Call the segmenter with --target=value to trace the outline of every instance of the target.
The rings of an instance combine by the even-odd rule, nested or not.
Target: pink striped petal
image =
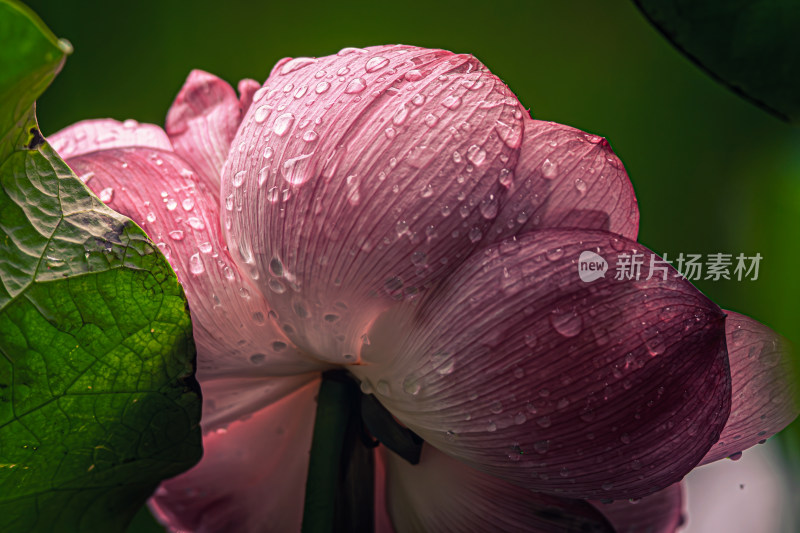
[[[227,429],[209,433],[203,436],[204,457],[194,468],[174,478],[163,482],[150,501],[151,507],[162,522],[175,531],[191,531],[195,533],[214,533],[224,531],[243,533],[269,531],[300,531],[309,453],[316,406],[314,397],[318,389],[318,381],[302,388],[290,396],[259,411],[247,420],[232,423]]]
[[[185,290],[191,310],[195,340],[198,351],[198,379],[202,382],[212,378],[287,375],[306,372],[321,367],[296,350],[271,318],[270,309],[258,290],[247,277],[242,277],[221,240],[217,205],[205,182],[198,179],[187,163],[172,153],[141,149],[129,148],[103,151],[66,159],[69,166],[79,175],[92,175],[87,184],[110,207],[131,218],[144,228],[173,266]]]
[[[604,138],[556,123],[531,120],[526,116],[524,138],[520,158],[513,173],[504,178],[509,190],[490,236],[492,242],[533,230],[548,228],[574,228],[604,230],[635,240],[638,232],[639,213],[632,185],[621,162]]]
[[[788,341],[755,320],[727,310],[726,333],[732,380],[732,403],[731,414],[719,440],[703,459],[701,464],[706,464],[738,453],[776,434],[792,422],[800,412],[800,387]]]
[[[242,117],[242,108],[250,94],[243,95],[243,102],[239,101],[233,88],[225,81],[209,73],[199,70],[193,70],[170,108],[166,120],[166,131],[178,154],[191,164],[205,181],[215,197],[219,189],[221,171]],[[249,92],[249,81],[244,88]]]
[[[280,62],[256,97],[235,140],[230,160],[223,178],[223,216],[227,239],[238,263],[254,277],[275,306],[285,329],[297,344],[341,364],[355,362],[363,333],[378,312],[395,300],[411,299],[464,260],[478,244],[497,212],[503,169],[514,167],[522,137],[522,108],[508,88],[471,56],[404,46],[384,46],[364,50],[346,49],[338,55],[316,59],[297,58]]]
[[[478,471],[426,445],[418,465],[411,465],[391,452],[383,453],[387,468],[387,498],[388,510],[396,533],[415,532],[458,533],[468,531],[515,532],[528,532],[535,533],[561,531],[614,532],[601,514],[586,501],[575,500],[526,491],[505,481]]]
[[[106,149],[132,147],[152,148],[157,150],[172,151],[172,145],[168,137],[160,127],[150,124],[142,124],[130,119],[122,122],[111,119],[94,119],[79,122],[67,127],[48,137],[48,141],[57,153],[64,159]]]
[[[242,116],[246,113],[252,103],[255,93],[261,86],[261,84],[255,80],[251,79],[243,79],[238,82],[237,89],[240,96],[240,105]]]
[[[670,267],[666,282],[645,263],[639,280],[614,280],[622,253],[651,257],[649,249],[609,233],[568,230],[545,230],[526,234],[511,244],[504,242],[471,258],[438,290],[417,305],[383,315],[369,331],[370,344],[362,349],[363,364],[350,371],[369,384],[390,412],[429,443],[453,457],[526,488],[580,498],[607,499],[641,497],[672,484],[693,468],[717,439],[730,411],[730,379],[724,341],[724,314]],[[607,276],[586,284],[578,276],[578,257],[586,250],[601,255],[608,263]]]
[[[676,483],[660,491],[639,500],[621,500],[610,503],[595,503],[596,507],[611,523],[617,533],[673,533],[685,522],[683,489],[680,483]]]

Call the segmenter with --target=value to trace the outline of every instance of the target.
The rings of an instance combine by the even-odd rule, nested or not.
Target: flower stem
[[[355,382],[346,371],[337,370],[324,373],[319,392],[306,486],[302,533],[328,533],[336,531],[370,532],[374,531],[374,467],[372,450],[365,440],[360,411],[360,392]]]

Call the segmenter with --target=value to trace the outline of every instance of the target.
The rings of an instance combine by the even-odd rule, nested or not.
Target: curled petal
[[[684,513],[683,489],[680,483],[676,483],[647,497],[637,500],[620,500],[609,503],[594,503],[598,510],[609,520],[617,533],[673,533],[685,522]]]
[[[241,103],[234,90],[227,82],[209,73],[193,69],[169,110],[166,121],[166,131],[177,153],[192,165],[205,181],[215,197],[219,189],[221,172],[241,119],[243,105],[249,96],[250,84],[243,86],[249,93],[244,95]]]
[[[223,203],[234,206],[247,197],[244,209],[223,211],[227,239],[238,263],[258,280],[297,344],[340,363],[355,362],[365,328],[393,300],[411,299],[463,261],[478,244],[497,213],[502,170],[515,166],[522,137],[522,107],[507,87],[471,56],[404,46],[384,46],[364,50],[348,49],[333,57],[297,58],[280,62],[256,97],[233,144],[246,150],[233,149],[223,179]]]
[[[610,233],[569,230],[541,230],[485,250],[464,263],[445,284],[416,306],[385,313],[368,332],[372,343],[361,351],[364,364],[350,370],[369,385],[386,408],[427,442],[481,470],[530,489],[580,498],[607,499],[642,497],[678,481],[698,463],[718,437],[730,412],[730,377],[724,342],[724,314],[672,268],[650,268],[650,250]],[[607,276],[585,283],[579,276],[579,257],[587,251],[608,262]],[[614,273],[623,269],[626,256],[643,260],[639,279],[614,279]]]
[[[533,120],[526,117],[524,137],[520,158],[513,172],[505,177],[509,190],[490,236],[492,242],[533,230],[548,228],[574,228],[609,231],[635,241],[638,231],[639,214],[633,187],[621,162],[604,138],[556,123]]]
[[[800,412],[800,393],[788,341],[775,333],[769,328],[752,319],[734,312],[726,311],[726,334],[732,381],[732,403],[731,414],[719,440],[703,459],[701,464],[706,464],[738,453],[776,434],[792,422]]]
[[[309,454],[316,406],[314,398],[320,383],[316,380],[278,402],[265,407],[246,420],[234,422],[226,429],[209,433],[203,436],[204,455],[200,462],[189,471],[162,483],[150,501],[151,507],[160,520],[175,531],[191,531],[195,533],[214,533],[222,531],[250,532],[275,531],[300,531]]]
[[[218,208],[205,182],[199,180],[187,163],[172,153],[141,149],[129,148],[103,151],[67,159],[69,166],[79,175],[92,175],[86,184],[109,206],[137,222],[155,242],[170,262],[183,286],[191,309],[195,341],[198,351],[198,379],[202,382],[212,378],[299,374],[320,367],[294,348],[272,319],[266,302],[248,278],[241,276],[220,238]]]
[[[387,450],[383,455],[387,470],[386,492],[389,515],[396,533],[429,531],[441,533],[471,531],[515,532],[575,531],[598,532],[614,532],[612,528],[600,513],[587,502],[525,491],[507,482],[476,470],[447,456],[430,446],[424,446],[420,464],[413,466]]]
[[[255,93],[261,86],[261,84],[255,80],[251,79],[243,79],[238,82],[237,89],[240,96],[240,105],[242,116],[246,113],[252,103]]]
[[[126,120],[122,122],[111,119],[94,119],[79,122],[67,127],[47,138],[51,145],[63,159],[74,157],[105,149],[133,147],[150,148],[158,150],[172,151],[172,145],[167,135],[160,127],[150,124],[141,124],[134,120]]]

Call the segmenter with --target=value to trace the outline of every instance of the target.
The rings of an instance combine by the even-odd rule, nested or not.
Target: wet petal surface
[[[105,149],[131,147],[150,148],[167,151],[172,151],[172,145],[167,135],[160,127],[150,124],[143,124],[133,120],[128,120],[121,122],[111,119],[94,119],[79,122],[67,127],[52,135],[48,136],[48,140],[61,157],[65,159]]]
[[[524,235],[509,249],[500,244],[473,257],[440,289],[416,306],[385,314],[370,331],[371,344],[362,350],[363,365],[350,370],[366,382],[392,414],[435,447],[482,470],[530,489],[584,498],[605,499],[641,497],[674,483],[694,467],[716,440],[730,411],[730,378],[725,350],[723,313],[671,268],[665,280],[644,266],[639,281],[612,279],[623,254],[651,255],[643,246],[607,233],[566,230],[547,230]],[[579,279],[578,257],[588,249],[608,260],[607,276],[586,284]]]
[[[776,434],[792,422],[800,412],[800,392],[791,354],[791,348],[787,340],[778,335],[766,326],[750,318],[727,310],[726,329],[728,351],[732,378],[732,402],[731,414],[719,440],[700,463],[706,464],[738,453]]]
[[[232,87],[225,81],[204,71],[194,70],[190,74],[169,110],[166,121],[166,131],[177,153],[192,165],[206,183],[209,189],[216,197],[219,190],[221,172],[242,116],[244,104],[251,98],[252,80],[246,80],[242,87],[245,91],[241,103]]]
[[[307,385],[289,396],[257,412],[249,419],[233,423],[226,429],[205,434],[203,439],[204,455],[199,464],[189,471],[162,483],[150,501],[151,507],[159,518],[173,528],[201,533],[214,533],[222,531],[250,532],[275,531],[299,531],[302,518],[306,473],[316,406],[314,398],[320,385],[317,381]]]
[[[332,362],[348,364],[356,359],[365,329],[378,313],[397,300],[412,299],[463,261],[477,246],[496,214],[502,171],[515,165],[522,136],[522,107],[505,85],[471,56],[404,46],[388,46],[360,50],[352,49],[321,59],[297,58],[278,63],[263,88],[258,91],[237,136],[223,180],[223,203],[232,207],[222,213],[229,243],[238,263],[260,285],[279,314],[282,326],[299,346],[329,358]]]

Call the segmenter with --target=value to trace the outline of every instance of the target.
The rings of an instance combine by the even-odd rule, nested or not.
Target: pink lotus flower
[[[168,113],[165,132],[153,125],[103,120],[80,122],[50,137],[55,148],[105,203],[139,222],[169,259],[185,288],[193,317],[198,354],[197,375],[203,389],[204,457],[195,468],[162,484],[151,504],[173,529],[197,531],[298,531],[321,371],[346,368],[395,418],[425,440],[421,461],[415,467],[380,447],[378,529],[402,531],[546,531],[580,529],[631,531],[673,531],[681,518],[680,479],[696,465],[726,457],[778,432],[796,416],[781,338],[745,316],[722,311],[670,268],[666,281],[645,262],[640,280],[613,280],[620,253],[651,253],[636,241],[639,217],[633,190],[622,165],[603,138],[554,123],[532,120],[511,91],[472,56],[405,46],[347,49],[325,59],[298,58],[279,62],[261,89],[252,79],[239,82],[240,98],[222,79],[193,71]],[[608,260],[609,275],[587,284],[579,280],[576,262],[582,251],[593,251]],[[645,498],[639,503],[594,504],[590,500]]]

